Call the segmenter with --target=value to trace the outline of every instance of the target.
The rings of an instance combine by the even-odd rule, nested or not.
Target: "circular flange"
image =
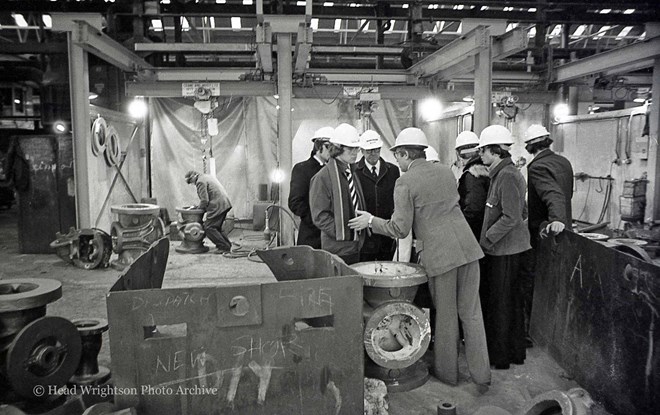
[[[106,140],[108,127],[105,121],[102,117],[98,117],[92,124],[92,137],[91,141],[92,149],[92,153],[97,156],[106,149]]]
[[[603,234],[595,233],[579,233],[579,235],[595,241],[605,241],[609,239],[609,236]]]
[[[626,238],[613,238],[608,240],[610,241],[608,242],[618,245],[644,246],[648,244],[648,242],[643,240],[638,239]]]
[[[24,327],[9,346],[6,359],[6,375],[14,391],[20,395],[29,399],[47,399],[48,394],[38,396],[34,394],[34,388],[39,385],[46,387],[53,385],[58,387],[64,385],[75,372],[80,361],[82,349],[81,340],[75,325],[68,320],[60,317],[51,317],[47,316],[37,319]]]
[[[205,234],[202,224],[196,223],[187,223],[183,229],[183,233],[186,239],[196,242],[200,241],[204,239]]]
[[[107,130],[107,136],[105,149],[104,154],[106,162],[110,167],[117,165],[119,162],[121,150],[118,135],[116,129],[111,126]]]
[[[5,312],[24,310],[44,306],[62,297],[61,285],[60,281],[49,279],[23,278],[0,280],[0,313]]]
[[[410,263],[404,263],[392,261],[372,261],[370,262],[363,262],[351,265],[349,266],[363,276],[363,281],[365,286],[381,287],[403,287],[420,285],[428,281],[427,275],[425,269],[421,265]]]
[[[379,306],[367,320],[363,338],[365,349],[369,357],[380,366],[391,369],[400,369],[409,366],[422,357],[426,351],[430,342],[430,322],[422,310],[409,302],[390,302]]]
[[[108,323],[106,319],[98,318],[90,318],[86,319],[76,319],[72,321],[81,336],[88,336],[92,335],[101,334],[108,330]]]
[[[142,203],[138,203],[134,204],[127,204],[121,205],[111,206],[111,211],[114,213],[126,215],[158,215],[160,212],[160,208],[158,205]]]

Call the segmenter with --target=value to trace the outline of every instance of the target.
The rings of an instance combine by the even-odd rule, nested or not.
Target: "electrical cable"
[[[313,82],[311,83],[312,89],[317,97],[320,101],[327,105],[330,105],[334,103],[339,97],[342,93],[343,91],[343,87],[340,87],[340,89],[338,93],[332,100],[328,102],[323,99],[316,89],[316,88]]]

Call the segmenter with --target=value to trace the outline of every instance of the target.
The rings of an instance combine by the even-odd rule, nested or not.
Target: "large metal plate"
[[[360,414],[363,410],[362,280],[358,275],[271,283],[258,286],[207,287],[181,289],[118,291],[109,293],[107,301],[114,383],[126,394],[114,395],[120,407],[136,406],[142,415],[179,414]],[[261,293],[261,322],[257,322],[249,311],[254,303],[236,305],[228,311],[233,317],[229,320],[218,316],[227,316],[226,301],[239,296],[254,298],[255,289]],[[147,335],[155,327],[159,336]]]
[[[660,331],[658,327],[660,304],[660,267],[570,232],[563,232],[559,237],[542,240],[538,261],[530,332],[534,340],[549,352],[579,384],[589,390],[595,400],[603,401],[610,412],[625,414],[643,414],[660,413]]]
[[[161,238],[150,246],[148,250],[138,257],[120,276],[110,290],[112,292],[119,291],[160,288],[163,280],[169,254],[169,238]]]
[[[357,275],[358,273],[347,265],[340,257],[323,250],[314,249],[308,246],[286,246],[267,250],[263,250],[257,251],[258,256],[266,263],[278,281],[285,281],[344,275]]]

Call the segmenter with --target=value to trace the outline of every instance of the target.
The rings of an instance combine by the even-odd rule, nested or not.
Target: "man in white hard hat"
[[[348,124],[342,123],[335,129],[329,141],[332,145],[330,149],[330,158],[327,164],[312,178],[310,188],[310,205],[312,217],[315,226],[321,230],[321,245],[323,249],[339,256],[349,265],[360,261],[360,251],[365,239],[365,232],[352,231],[348,226],[348,221],[355,216],[357,211],[365,209],[366,205],[363,193],[354,164],[358,156],[360,143],[358,132],[356,128]]]
[[[483,163],[489,167],[490,183],[480,241],[481,246],[486,254],[484,264],[480,290],[490,361],[496,369],[509,369],[510,364],[523,364],[526,356],[522,280],[520,270],[520,262],[523,253],[531,248],[529,241],[529,234],[525,221],[527,214],[525,199],[525,180],[513,163],[509,151],[514,139],[509,130],[501,125],[490,125],[481,132],[478,147]]]
[[[572,230],[572,219],[571,200],[573,192],[573,170],[570,162],[564,157],[553,152],[550,147],[553,141],[547,129],[541,125],[534,124],[527,129],[524,136],[525,149],[534,156],[533,160],[527,164],[528,176],[528,190],[529,228],[533,246],[537,246],[540,235],[545,234],[557,235],[565,229]]]
[[[229,197],[226,190],[216,177],[208,174],[200,174],[199,172],[191,170],[185,174],[185,180],[187,184],[194,184],[199,198],[198,208],[204,210],[205,214],[202,226],[206,235],[216,246],[216,250],[214,253],[222,254],[231,250],[232,244],[228,237],[222,229],[222,227],[228,213],[232,207]]]
[[[288,200],[288,206],[293,213],[301,218],[297,241],[296,245],[306,245],[316,249],[321,249],[321,232],[314,224],[312,219],[309,201],[310,185],[311,179],[328,161],[330,157],[330,149],[331,145],[329,141],[334,131],[333,127],[322,127],[315,132],[312,138],[313,148],[310,158],[295,165],[292,170],[290,184],[290,192]]]
[[[431,162],[436,163],[440,162],[439,155],[437,151],[433,147],[429,145],[430,146],[425,149],[426,160],[427,160]]]
[[[458,192],[460,197],[459,202],[461,209],[476,238],[480,238],[484,215],[484,213],[490,180],[487,167],[483,163],[478,152],[479,139],[477,135],[471,131],[463,131],[457,137],[455,141],[455,149],[457,157],[462,160],[463,166],[462,172],[458,180]]]
[[[380,155],[383,142],[379,134],[372,130],[367,130],[360,137],[360,147],[364,157],[357,163],[357,173],[365,196],[366,210],[375,215],[386,219],[390,218],[394,209],[394,185],[400,175],[398,167],[385,161]],[[360,252],[360,261],[391,260],[395,249],[395,240],[385,235],[367,234],[364,244]]]
[[[460,210],[455,178],[448,167],[425,160],[425,148],[429,146],[425,133],[417,128],[406,128],[397,137],[392,150],[401,169],[404,173],[396,182],[394,194],[394,212],[390,220],[376,217],[370,213],[362,212],[348,223],[354,229],[361,230],[369,227],[373,232],[397,238],[403,238],[413,229],[418,244],[417,248],[429,279],[429,288],[436,308],[434,331],[435,336],[433,369],[436,377],[446,383],[454,385],[458,384],[458,346],[460,342],[458,324],[460,318],[464,333],[466,356],[470,373],[480,392],[484,392],[491,379],[490,370],[479,296],[479,259],[484,255]]]
[[[531,313],[535,273],[536,253],[540,238],[547,235],[556,235],[565,230],[572,231],[572,212],[571,201],[573,193],[573,170],[570,162],[562,156],[555,153],[549,148],[553,141],[548,130],[542,125],[534,124],[527,129],[524,135],[525,148],[527,152],[533,155],[533,159],[527,164],[527,179],[528,185],[527,200],[529,212],[528,226],[533,250],[530,254],[525,264],[528,271],[523,286],[527,322],[531,317]],[[531,346],[531,339],[528,339],[528,346]]]

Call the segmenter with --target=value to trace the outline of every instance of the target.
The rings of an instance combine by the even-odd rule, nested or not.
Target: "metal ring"
[[[105,121],[102,117],[98,117],[92,124],[92,153],[97,156],[106,149],[106,145],[107,129],[107,125]]]
[[[107,131],[107,137],[104,155],[107,164],[111,167],[117,165],[119,161],[121,151],[120,146],[118,135],[116,130],[114,127],[110,126]]]

